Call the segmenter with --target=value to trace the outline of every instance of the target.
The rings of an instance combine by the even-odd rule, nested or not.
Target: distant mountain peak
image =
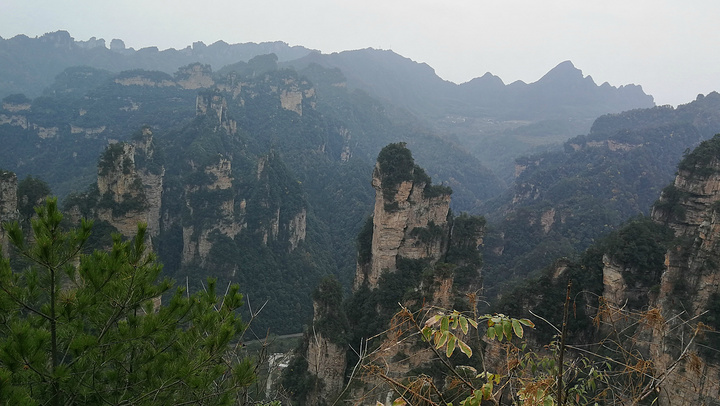
[[[562,62],[545,74],[542,78],[538,80],[538,83],[551,83],[581,80],[585,78],[582,71],[574,66],[573,62],[567,60]]]
[[[490,72],[486,72],[483,76],[474,78],[466,83],[473,86],[490,87],[490,86],[497,87],[504,87],[505,85],[501,78],[495,75]]]

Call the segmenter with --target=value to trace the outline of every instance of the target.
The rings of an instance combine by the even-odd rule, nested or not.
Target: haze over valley
[[[0,221],[8,225],[0,231],[0,306],[9,316],[0,330],[0,375],[13,390],[0,389],[0,401],[145,403],[152,393],[165,403],[297,405],[347,404],[428,405],[541,402],[552,404],[715,404],[719,397],[720,268],[717,247],[720,229],[720,95],[714,87],[672,105],[657,102],[642,84],[597,82],[591,69],[561,57],[534,81],[511,81],[488,71],[459,84],[444,79],[431,67],[392,50],[367,47],[330,53],[281,41],[236,43],[195,41],[186,48],[130,47],[121,38],[78,40],[73,32],[58,30],[37,35],[2,35],[0,49]],[[23,337],[33,337],[34,347],[17,346]]]

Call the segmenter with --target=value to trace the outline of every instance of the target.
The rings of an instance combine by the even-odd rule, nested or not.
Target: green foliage
[[[432,185],[428,184],[423,191],[424,198],[433,198],[441,196],[446,196],[450,195],[454,192],[451,187],[446,185]]]
[[[380,151],[377,160],[382,188],[383,196],[386,201],[393,201],[398,187],[402,182],[414,180],[414,172],[415,166],[413,157],[409,149],[407,149],[405,143],[394,143],[388,145]],[[421,176],[424,172],[417,175]]]
[[[312,297],[317,307],[316,314],[315,327],[314,331],[321,334],[332,342],[343,345],[346,343],[346,333],[349,327],[347,318],[342,305],[343,301],[343,288],[336,278],[331,276],[323,279],[313,293]]]
[[[197,404],[235,404],[243,391],[254,379],[254,366],[247,360],[239,360],[231,349],[231,343],[240,337],[245,328],[236,311],[243,304],[238,285],[231,285],[223,296],[217,294],[215,281],[209,280],[206,290],[192,295],[182,290],[169,294],[172,284],[168,279],[159,280],[162,267],[145,248],[145,225],[140,225],[136,238],[125,242],[116,234],[111,251],[96,251],[89,255],[79,254],[90,235],[91,224],[83,221],[78,229],[64,231],[61,225],[63,216],[57,209],[57,200],[50,199],[45,206],[37,209],[38,217],[32,220],[33,238],[27,242],[18,224],[6,224],[5,228],[17,252],[29,261],[30,266],[21,271],[13,268],[7,259],[0,259],[0,305],[3,315],[0,338],[0,375],[5,379],[0,394],[3,404],[167,404],[186,402]],[[167,293],[168,303],[160,307],[158,300]]]
[[[319,385],[323,383],[314,375],[309,373],[307,360],[303,357],[294,357],[288,366],[283,372],[280,383],[297,406],[303,406],[307,404],[307,396]]]
[[[413,228],[410,232],[410,236],[416,238],[421,242],[425,244],[430,244],[446,237],[443,227],[436,225],[434,221],[430,221],[426,227],[417,227]]]
[[[133,78],[137,77],[155,82],[159,82],[166,81],[173,82],[173,77],[168,74],[164,72],[140,69],[134,69],[130,70],[124,71],[117,75],[115,78],[119,80]]]
[[[17,179],[17,177],[15,173],[14,172],[0,169],[0,180],[4,181],[8,181],[13,179]]]
[[[119,158],[124,154],[124,143],[113,143],[108,146],[98,161],[98,176],[106,176],[111,173],[119,162]],[[119,166],[124,168],[124,164]]]
[[[682,161],[678,165],[678,169],[682,171],[686,171],[693,175],[704,177],[708,177],[716,171],[711,165],[712,160],[717,161],[720,157],[720,134],[716,134],[713,138],[702,142],[691,152],[686,154]]]
[[[253,77],[277,70],[277,62],[278,58],[276,54],[272,53],[271,54],[261,55],[256,56],[249,60],[247,66],[251,72],[251,76]]]
[[[617,228],[627,219],[648,211],[660,192],[674,178],[674,168],[667,162],[678,162],[684,150],[701,140],[705,134],[685,121],[666,120],[667,124],[643,126],[624,117],[625,125],[632,128],[611,133],[599,132],[567,141],[565,150],[534,155],[521,162],[527,168],[518,176],[514,192],[503,197],[506,205],[497,207],[497,213],[504,218],[496,227],[499,239],[496,246],[485,257],[486,287],[491,290],[510,277],[523,278],[550,264],[555,258],[576,256],[604,235]],[[664,204],[682,214],[672,200]],[[694,113],[687,115],[699,114],[699,107],[693,106]]]
[[[486,221],[484,217],[478,216],[471,216],[466,213],[460,215],[452,219],[452,225],[450,243],[447,256],[447,261],[463,265],[471,265],[479,268],[483,264],[479,247],[485,232]]]
[[[674,232],[664,225],[658,224],[647,217],[639,217],[628,222],[620,229],[612,233],[604,239],[601,244],[609,257],[623,265],[625,271],[623,276],[628,286],[632,288],[649,288],[660,283],[660,278],[664,267],[665,255],[670,243],[674,238]],[[642,306],[632,306],[638,309]]]
[[[662,191],[661,198],[655,203],[654,208],[665,214],[666,222],[674,220],[683,220],[685,216],[685,209],[683,205],[686,198],[689,197],[687,193],[679,189],[672,184],[665,187]]]
[[[41,204],[44,199],[51,194],[50,186],[44,181],[38,178],[34,178],[29,175],[18,183],[17,195],[18,197],[18,210],[23,220],[28,221],[35,212],[35,206]]]

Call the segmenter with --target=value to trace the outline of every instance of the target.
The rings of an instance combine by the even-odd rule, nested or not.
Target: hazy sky
[[[0,0],[0,36],[8,38],[21,33],[32,37],[56,30],[67,30],[77,40],[86,40],[94,36],[109,41],[119,37],[130,47],[183,48],[196,40],[209,44],[221,39],[229,43],[273,41],[278,40],[319,50],[325,53],[369,47],[392,50],[415,61],[428,63],[444,79],[461,84],[488,71],[501,77],[506,84],[516,80],[532,82],[562,61],[570,60],[599,84],[606,81],[615,86],[632,83],[641,85],[660,104],[682,104],[693,100],[697,94],[720,90],[720,0],[702,0],[402,0],[192,0],[157,1],[153,0]]]

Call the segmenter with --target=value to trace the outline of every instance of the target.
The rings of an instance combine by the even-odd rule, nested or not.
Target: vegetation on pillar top
[[[720,159],[720,134],[716,134],[714,137],[703,142],[691,152],[687,152],[683,159],[678,165],[678,170],[690,172],[691,174],[706,177],[716,172],[710,165],[712,161]]]
[[[436,186],[431,185],[431,179],[422,168],[415,164],[412,154],[404,142],[390,144],[383,148],[379,154],[377,159],[379,170],[379,174],[382,185],[383,196],[385,200],[393,200],[400,184],[407,181],[411,181],[417,184],[421,183],[425,185],[424,193],[424,197],[428,198],[451,194],[452,191],[450,187],[440,185]]]

